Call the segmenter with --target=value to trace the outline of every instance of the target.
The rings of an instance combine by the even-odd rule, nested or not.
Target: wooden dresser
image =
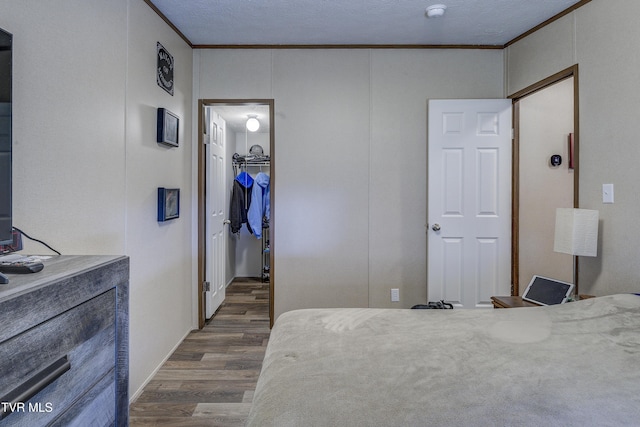
[[[31,274],[9,275],[10,284],[0,286],[0,418],[0,426],[34,426],[49,425],[70,426],[128,426],[128,313],[129,258],[122,256],[57,256],[44,261],[45,267],[41,272]]]

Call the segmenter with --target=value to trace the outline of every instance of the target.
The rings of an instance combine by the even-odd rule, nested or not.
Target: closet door
[[[207,157],[206,166],[207,181],[206,202],[207,221],[206,228],[207,237],[206,248],[206,280],[209,290],[205,290],[205,317],[210,319],[225,299],[225,284],[226,246],[225,241],[226,237],[224,221],[227,215],[225,203],[225,168],[226,164],[225,151],[225,121],[207,106],[205,116],[208,123],[208,133],[205,138],[207,143],[206,150]]]

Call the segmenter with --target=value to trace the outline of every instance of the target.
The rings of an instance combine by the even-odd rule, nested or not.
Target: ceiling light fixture
[[[435,4],[426,8],[426,13],[429,18],[434,18],[443,16],[447,7],[446,5],[442,4]]]
[[[260,123],[258,120],[256,115],[251,115],[247,116],[249,117],[246,122],[246,126],[247,130],[251,132],[255,132],[259,129],[260,125]]]

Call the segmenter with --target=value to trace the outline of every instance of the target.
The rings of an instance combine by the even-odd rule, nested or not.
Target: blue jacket
[[[270,178],[267,174],[260,172],[255,177],[251,195],[251,201],[247,215],[248,223],[254,235],[259,240],[262,236],[263,217],[266,221],[268,223],[270,219]]]

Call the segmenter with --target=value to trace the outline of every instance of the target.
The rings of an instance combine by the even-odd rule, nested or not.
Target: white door
[[[205,118],[208,128],[205,136],[206,150],[206,210],[207,214],[206,225],[207,238],[206,243],[206,276],[205,280],[211,290],[205,292],[205,317],[210,319],[225,299],[225,293],[226,237],[224,220],[226,216],[225,195],[226,184],[225,179],[226,175],[225,168],[225,121],[209,107],[205,107]]]
[[[492,307],[490,297],[494,295],[510,295],[511,245],[511,201],[512,117],[510,100],[495,99],[491,100],[429,100],[428,172],[428,300],[433,301],[444,300],[462,308]]]

